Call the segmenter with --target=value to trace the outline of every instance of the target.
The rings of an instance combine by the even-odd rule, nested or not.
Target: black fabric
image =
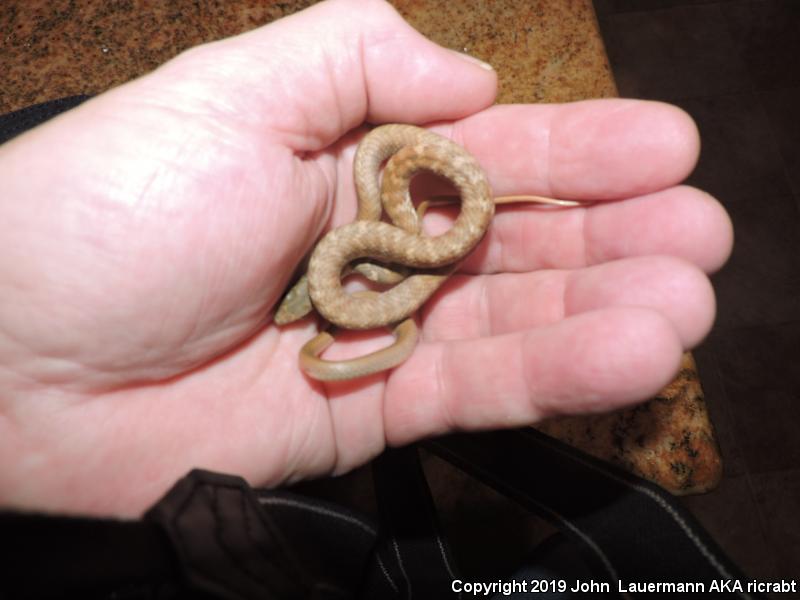
[[[333,503],[280,490],[256,490],[259,501],[291,542],[295,554],[315,581],[324,583],[331,598],[336,590],[344,592],[338,596],[349,598],[359,596],[368,572],[375,571],[383,583],[381,589],[389,589],[386,578],[374,564],[374,553],[378,532],[378,524],[365,516]]]
[[[381,542],[378,550],[389,577],[379,577],[377,571],[372,572],[373,578],[366,582],[363,598],[430,598],[447,597],[453,580],[458,576],[457,568],[440,528],[433,500],[422,470],[416,446],[397,449],[389,449],[373,462],[373,480],[383,528]],[[393,584],[390,590],[385,587],[388,580]]]
[[[42,103],[28,107],[9,113],[0,116],[0,144],[1,144],[65,111],[75,107],[91,97],[87,95],[75,95]]]
[[[318,501],[312,502],[284,492],[253,491],[242,478],[196,470],[177,483],[162,500],[144,516],[145,520],[158,523],[166,532],[178,556],[184,579],[191,588],[222,598],[290,599],[295,598],[342,599],[355,597],[376,539],[375,527],[341,508]]]
[[[270,515],[262,509],[255,495],[241,478],[195,470],[178,482],[158,504],[145,514],[145,520],[158,523],[166,532],[179,558],[184,577],[192,588],[223,598],[308,598],[313,581],[294,555],[293,549]]]
[[[709,587],[714,581],[735,579],[745,583],[746,578],[688,512],[669,494],[657,486],[587,455],[530,428],[518,430],[455,435],[427,442],[426,448],[554,524],[578,549],[597,580],[607,581],[613,590],[618,590],[618,582],[703,582]],[[740,598],[757,598],[757,594],[733,593],[719,595]]]
[[[177,561],[162,530],[155,524],[141,522],[4,512],[0,516],[0,598],[31,598],[66,597],[103,598],[115,591],[126,590],[130,597],[146,598],[155,597],[177,589]]]
[[[370,570],[385,578],[374,560],[378,528],[370,520],[333,504],[283,491],[252,490],[242,478],[195,469],[182,479],[140,520],[124,521],[4,512],[0,514],[0,574],[0,598],[116,598],[176,600],[186,598],[216,598],[236,600],[312,598],[316,600],[340,600],[359,597]],[[377,589],[392,589],[385,583]]]

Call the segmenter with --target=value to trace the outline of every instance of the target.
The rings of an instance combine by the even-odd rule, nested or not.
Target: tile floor
[[[800,0],[594,0],[602,33],[621,96],[671,101],[689,112],[698,123],[703,143],[701,159],[689,182],[714,194],[731,213],[736,233],[736,247],[728,265],[714,277],[720,313],[713,333],[695,353],[725,463],[725,474],[720,487],[707,495],[685,498],[685,503],[749,576],[761,579],[800,578],[800,336],[800,64]]]

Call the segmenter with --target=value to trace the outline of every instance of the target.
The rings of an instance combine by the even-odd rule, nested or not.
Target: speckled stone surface
[[[121,0],[106,3],[101,0],[5,0],[0,6],[0,33],[3,41],[0,63],[4,71],[0,84],[0,113],[57,97],[100,92],[148,72],[180,52],[195,45],[244,32],[316,3],[312,0],[274,1],[243,0],[215,1],[173,0],[168,3],[149,3]],[[487,3],[483,0],[394,0],[393,5],[415,27],[439,44],[471,54],[495,65],[500,77],[499,102],[559,102],[617,95],[589,0],[506,0]]]
[[[634,408],[603,415],[555,419],[539,425],[538,429],[598,457],[609,461],[661,485],[677,495],[705,492],[717,485],[721,476],[721,460],[704,401],[694,359],[688,352],[684,357],[679,376],[651,400]]]
[[[312,1],[279,2],[254,0],[232,0],[149,2],[133,0],[4,0],[0,5],[0,32],[3,42],[0,58],[3,74],[0,80],[0,111],[4,112],[62,96],[99,93],[150,71],[184,50],[200,44],[244,32],[311,5]]]
[[[265,0],[174,0],[164,4],[131,0],[5,0],[0,5],[0,69],[0,113],[43,101],[74,94],[97,93],[148,72],[186,48],[248,30],[314,4],[311,0],[280,2]],[[412,25],[439,44],[479,57],[495,66],[500,80],[499,102],[558,102],[617,95],[590,0],[460,0],[396,0],[392,3]],[[686,354],[681,375],[656,398],[637,408],[609,415],[554,420],[540,426],[545,432],[646,477],[675,493],[701,492],[715,486],[721,474],[721,463],[693,360]]]
[[[511,0],[487,2],[483,0],[463,0],[456,2],[424,0],[394,0],[393,5],[414,27],[441,45],[470,54],[493,65],[499,74],[499,103],[561,102],[617,95],[590,0]]]

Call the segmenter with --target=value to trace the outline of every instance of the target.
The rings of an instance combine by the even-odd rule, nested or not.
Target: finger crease
[[[368,78],[366,70],[366,59],[364,38],[364,34],[363,30],[359,30],[357,43],[359,66],[361,74],[361,80],[363,88],[363,93],[366,109],[366,114],[369,115],[371,110],[371,102]]]
[[[478,295],[478,303],[477,312],[480,320],[479,321],[482,325],[478,326],[483,330],[478,333],[483,336],[491,336],[495,330],[495,324],[493,321],[491,306],[491,292],[487,276],[481,276],[480,281],[480,287]]]
[[[444,428],[448,430],[455,426],[455,422],[450,407],[452,389],[447,383],[448,379],[446,371],[448,370],[446,365],[448,353],[447,354],[448,342],[439,344],[439,351],[438,355],[434,361],[434,381],[435,389],[432,396],[434,398],[440,398],[441,416]]]

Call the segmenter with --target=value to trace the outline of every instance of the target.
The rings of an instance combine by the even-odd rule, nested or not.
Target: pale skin
[[[126,516],[138,516],[193,466],[242,475],[255,485],[277,486],[301,479],[346,472],[392,446],[451,431],[527,425],[550,415],[605,411],[645,400],[674,377],[683,351],[698,344],[710,329],[716,308],[707,275],[725,263],[733,243],[730,221],[718,202],[701,191],[680,184],[696,162],[699,144],[695,126],[684,112],[665,104],[624,100],[592,101],[565,105],[493,106],[496,73],[424,39],[383,2],[331,1],[245,35],[191,50],[149,75],[113,90],[0,147],[0,503],[7,507]],[[357,381],[325,384],[304,377],[297,365],[298,350],[317,330],[313,318],[279,329],[269,319],[295,268],[322,232],[353,219],[352,153],[366,122],[427,124],[466,147],[481,162],[496,195],[532,194],[597,202],[587,209],[500,209],[481,245],[421,313],[421,341],[409,360],[393,371]],[[360,355],[388,342],[389,333],[365,334],[328,350],[327,358]],[[425,224],[431,232],[446,226],[446,218],[433,214]]]

